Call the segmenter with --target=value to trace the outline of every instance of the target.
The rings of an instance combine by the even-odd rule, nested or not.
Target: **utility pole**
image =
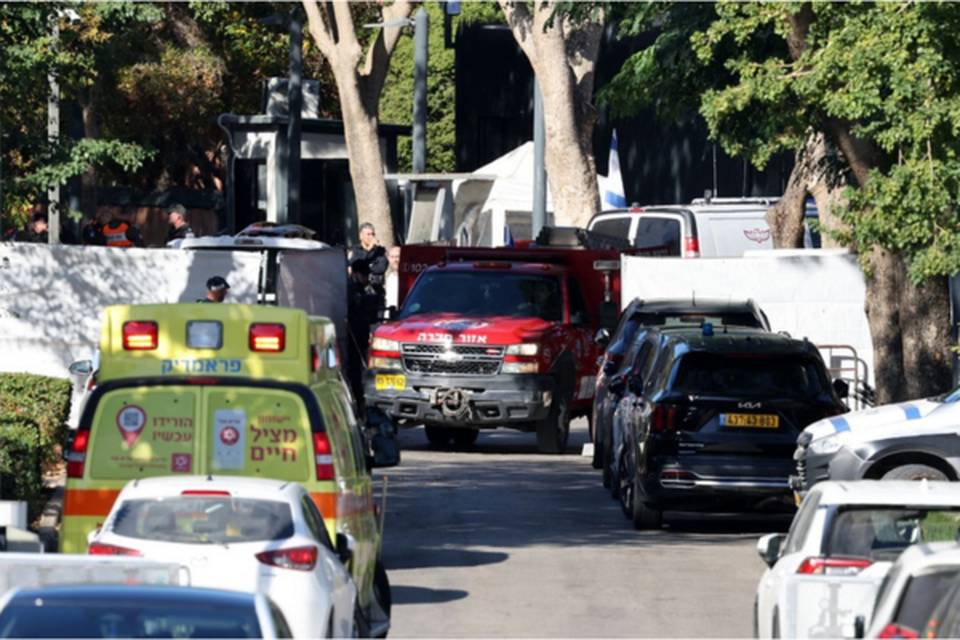
[[[413,174],[426,173],[426,134],[427,112],[427,84],[429,29],[429,16],[425,8],[421,6],[416,13],[414,23],[414,84],[412,144],[412,170]]]
[[[289,64],[288,97],[289,114],[287,135],[288,146],[287,223],[301,224],[301,181],[302,171],[301,158],[302,106],[303,102],[302,91],[302,54],[303,18],[301,10],[297,7],[293,9],[290,15],[289,36]]]

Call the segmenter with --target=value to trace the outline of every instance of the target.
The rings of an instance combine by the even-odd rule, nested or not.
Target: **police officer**
[[[230,287],[226,280],[220,276],[213,276],[207,280],[206,287],[207,287],[206,298],[197,300],[198,302],[211,303],[222,303]]]
[[[173,241],[180,239],[195,238],[196,235],[192,228],[186,220],[186,208],[181,204],[175,203],[167,208],[169,229],[163,244],[168,244]]]
[[[359,235],[360,243],[352,247],[348,253],[348,263],[352,264],[358,260],[366,262],[368,267],[367,287],[378,295],[381,305],[385,297],[384,282],[384,276],[389,265],[385,248],[380,244],[373,224],[369,222],[363,222],[360,227]]]

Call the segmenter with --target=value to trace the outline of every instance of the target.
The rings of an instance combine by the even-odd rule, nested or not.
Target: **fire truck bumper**
[[[393,375],[370,371],[364,377],[365,404],[369,407],[374,406],[400,421],[410,424],[432,424],[448,426],[490,427],[526,425],[547,417],[553,399],[555,383],[552,377],[543,375],[503,375],[481,380],[471,377]]]

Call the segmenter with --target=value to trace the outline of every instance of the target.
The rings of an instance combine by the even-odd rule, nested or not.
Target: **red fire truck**
[[[589,249],[590,233],[575,229],[546,229],[535,244],[523,247],[465,248],[430,246],[405,246],[401,253],[400,289],[403,303],[394,319],[379,325],[371,337],[369,364],[364,380],[366,403],[388,413],[401,426],[423,425],[432,445],[472,445],[481,429],[504,427],[535,432],[540,453],[564,453],[571,419],[590,414],[595,388],[599,350],[593,340],[598,329],[616,322],[620,292],[620,249]]]

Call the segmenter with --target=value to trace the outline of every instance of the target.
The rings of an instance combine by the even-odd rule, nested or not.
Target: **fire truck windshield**
[[[563,299],[559,280],[551,276],[495,271],[479,271],[471,272],[438,270],[424,274],[417,282],[405,301],[399,319],[423,314],[446,313],[461,315],[484,316],[537,317],[550,322],[563,322]]]

